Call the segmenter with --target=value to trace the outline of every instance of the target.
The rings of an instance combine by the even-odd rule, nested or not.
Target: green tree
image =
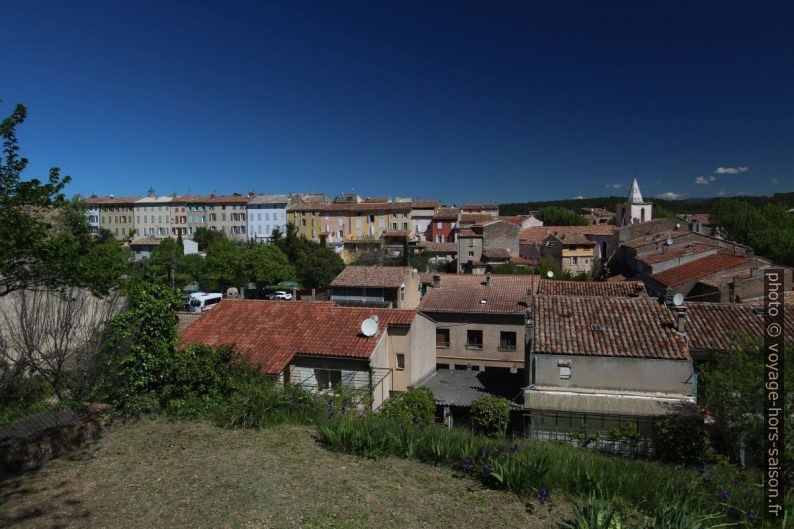
[[[340,256],[330,249],[321,247],[313,243],[302,249],[298,254],[296,260],[296,267],[298,276],[304,288],[326,288],[334,278],[344,269],[345,265]]]
[[[272,231],[270,237],[270,242],[280,247],[280,243],[285,235],[279,226],[275,226]]]
[[[285,254],[278,246],[267,244],[256,243],[245,248],[241,258],[241,264],[245,274],[255,285],[257,289],[261,291],[268,287],[276,284],[293,276],[294,272]]]
[[[223,293],[229,286],[244,286],[246,279],[242,265],[241,257],[242,253],[239,245],[232,241],[225,239],[221,239],[212,243],[207,249],[207,255],[205,261],[205,272],[212,286],[219,289]]]
[[[206,251],[213,242],[220,240],[225,239],[225,235],[221,232],[203,227],[197,227],[193,236],[193,240],[197,243],[199,251]]]
[[[727,238],[752,247],[758,255],[767,256],[780,264],[789,265],[794,265],[794,217],[783,204],[768,203],[760,206],[750,204],[742,200],[726,199],[716,203],[711,212],[712,224],[720,229]]]
[[[765,364],[762,341],[744,338],[737,338],[729,349],[718,354],[715,363],[701,366],[698,371],[702,397],[699,402],[713,411],[717,425],[726,443],[732,458],[738,459],[740,450],[744,448],[749,460],[759,464],[763,459],[765,386],[764,381]],[[794,392],[788,389],[794,387],[794,370],[789,369],[784,372],[784,384],[788,392],[781,398],[786,400],[782,407],[785,410],[791,410],[794,403]],[[783,411],[781,417],[787,421],[786,426],[787,431],[794,431],[794,413]],[[794,355],[789,344],[784,353],[784,362],[794,366]],[[792,450],[794,443],[789,437],[786,448],[786,459],[790,461],[794,454]]]
[[[60,233],[54,233],[52,212],[63,205],[65,201],[61,191],[70,180],[69,176],[61,177],[58,167],[50,169],[47,182],[42,183],[39,179],[22,180],[22,174],[28,164],[28,159],[20,156],[16,132],[16,127],[25,121],[28,112],[23,105],[16,105],[12,113],[0,122],[0,136],[3,142],[3,156],[0,162],[0,297],[23,288],[46,286],[51,287],[62,287],[79,281],[70,271],[67,261],[73,256],[72,239],[63,240]]]
[[[548,206],[540,209],[536,217],[544,222],[544,225],[551,226],[585,226],[590,223],[582,216],[569,209],[553,206]]]
[[[169,380],[173,358],[173,351],[177,341],[177,318],[174,312],[179,306],[179,300],[175,293],[166,285],[136,282],[130,285],[127,292],[130,309],[116,316],[111,323],[111,337],[108,343],[106,355],[107,368],[104,380],[97,390],[99,398],[106,399],[123,413],[132,415],[158,408],[157,390]]]
[[[474,400],[471,405],[471,423],[474,430],[479,433],[492,437],[501,437],[505,435],[509,422],[510,405],[507,399],[491,395],[488,395]]]

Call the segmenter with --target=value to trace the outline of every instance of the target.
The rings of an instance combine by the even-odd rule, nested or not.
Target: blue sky
[[[29,106],[29,119],[18,131],[24,152],[32,161],[27,177],[41,176],[54,164],[75,178],[69,192],[143,194],[152,185],[158,193],[261,192],[358,192],[364,195],[403,195],[447,201],[525,201],[627,193],[635,167],[644,195],[681,197],[769,193],[794,190],[794,42],[788,28],[794,27],[794,4],[787,2],[700,1],[696,2],[346,2],[45,2],[4,2],[0,19],[0,46],[3,67],[0,112],[5,115],[17,101]]]

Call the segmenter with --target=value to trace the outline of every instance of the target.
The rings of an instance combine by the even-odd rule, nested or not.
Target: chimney
[[[491,276],[490,272],[488,273],[486,273],[486,286],[490,286],[491,284]]]
[[[679,333],[685,333],[686,315],[686,307],[678,307],[675,312],[676,322],[676,328]]]
[[[439,274],[434,274],[432,278],[432,287],[435,288],[440,288],[441,286],[441,275]]]

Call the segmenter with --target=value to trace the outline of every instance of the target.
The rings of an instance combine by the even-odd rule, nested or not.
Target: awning
[[[642,398],[627,396],[604,396],[600,395],[541,392],[529,390],[525,394],[525,409],[537,411],[553,411],[557,412],[608,415],[618,415],[644,417],[661,416],[676,413],[694,413],[696,409],[695,405],[689,401],[685,400]]]

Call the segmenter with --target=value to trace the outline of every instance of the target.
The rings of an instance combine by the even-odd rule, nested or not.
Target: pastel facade
[[[227,238],[234,240],[246,240],[248,231],[247,226],[247,219],[246,206],[249,199],[241,194],[227,195],[218,195],[212,194],[206,198],[207,208],[207,226],[210,230],[222,232]]]
[[[134,218],[134,202],[141,197],[89,197],[87,201],[89,220],[93,233],[95,227],[97,232],[102,229],[108,230],[116,239],[123,240],[133,236],[135,227]],[[96,217],[96,222],[92,221],[92,217]]]
[[[156,196],[151,194],[134,202],[134,226],[138,235],[146,237],[154,237],[163,238],[172,235],[171,210],[172,196]]]
[[[265,241],[269,240],[273,230],[277,228],[284,234],[288,220],[287,215],[287,208],[291,199],[291,195],[281,194],[279,195],[257,195],[251,198],[246,205],[248,233],[248,238],[252,240],[261,241]]]

